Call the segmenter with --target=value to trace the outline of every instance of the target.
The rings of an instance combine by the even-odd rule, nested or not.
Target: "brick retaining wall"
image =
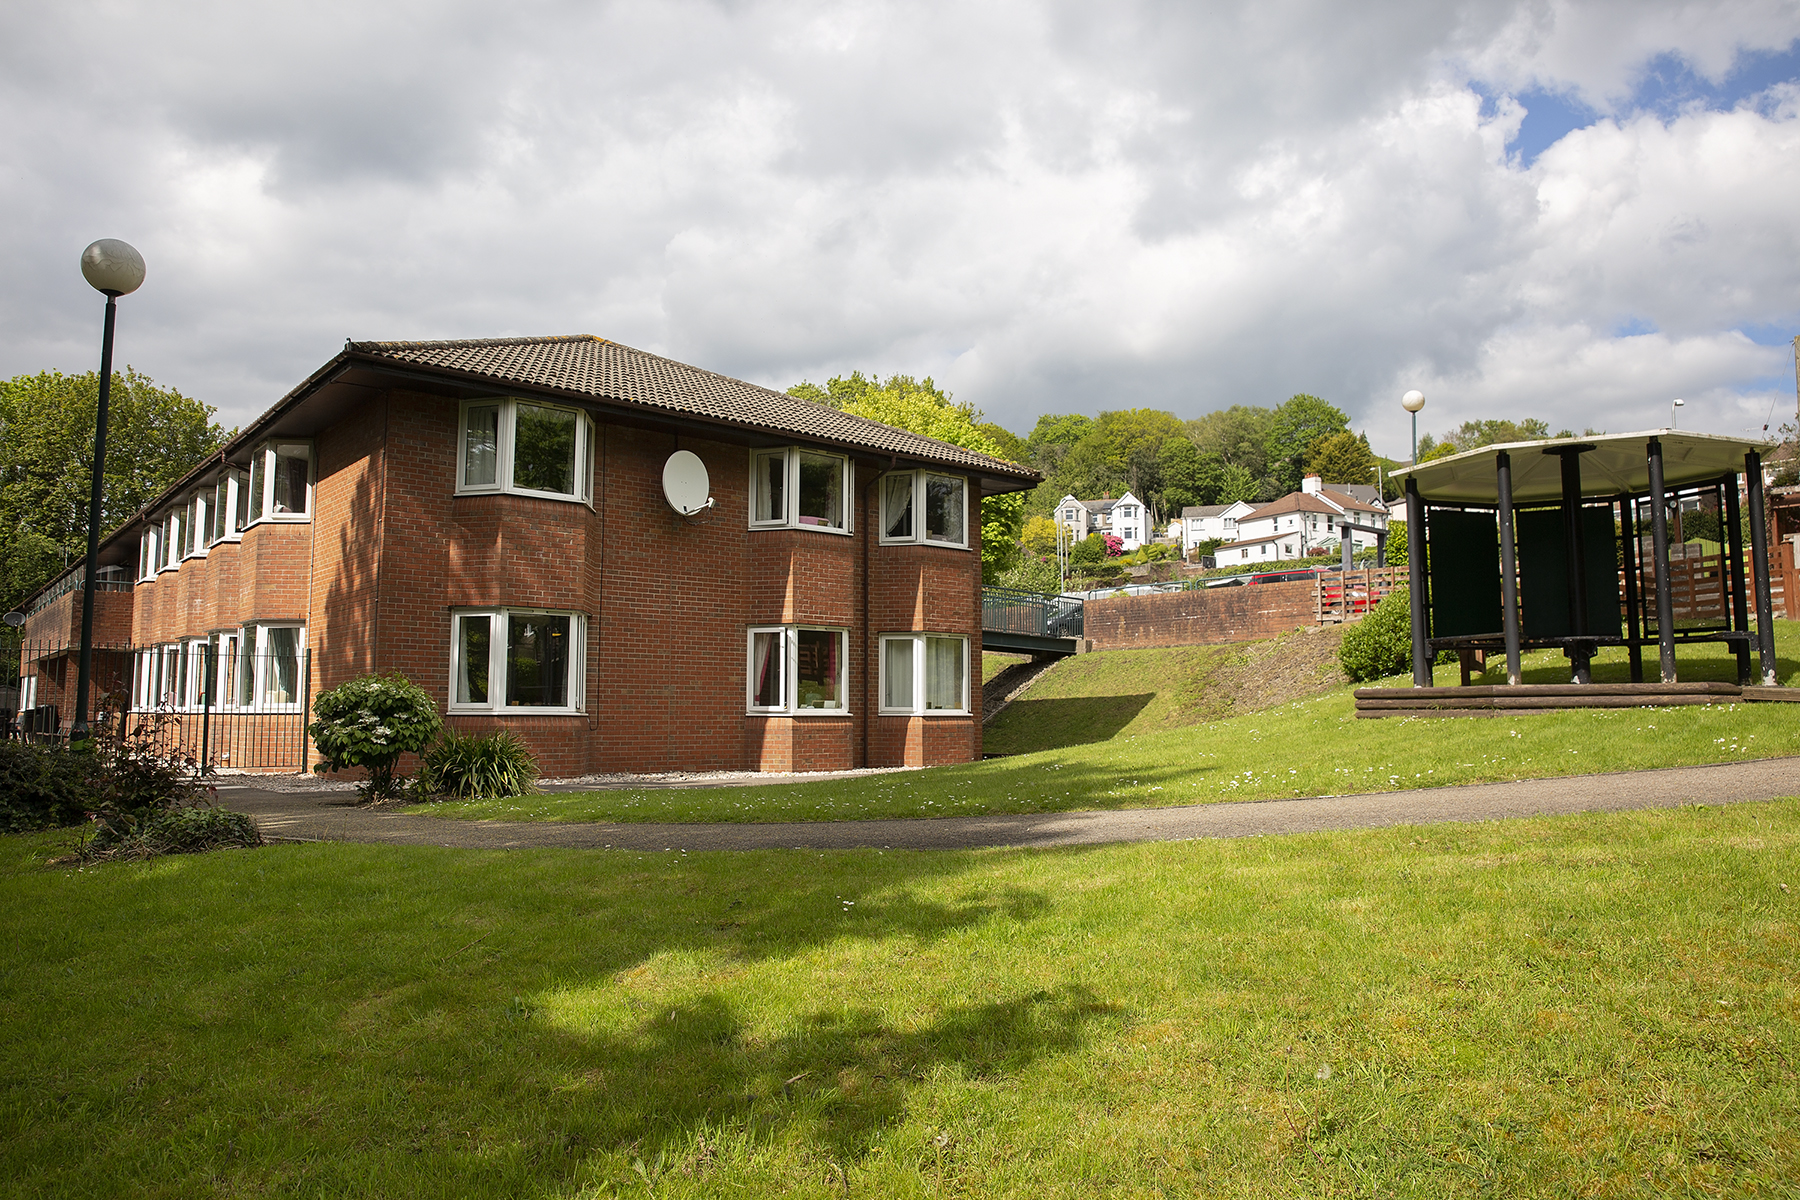
[[[1234,643],[1260,639],[1318,623],[1317,593],[1314,581],[1297,581],[1091,600],[1085,606],[1085,635],[1097,650]]]

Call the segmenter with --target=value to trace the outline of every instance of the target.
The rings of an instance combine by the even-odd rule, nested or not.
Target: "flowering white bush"
[[[363,793],[371,799],[394,794],[392,770],[402,753],[423,751],[437,737],[442,725],[434,700],[421,688],[398,673],[390,676],[369,675],[349,681],[319,695],[312,706],[316,718],[307,729],[323,759],[318,769],[333,770],[362,765],[369,774]]]

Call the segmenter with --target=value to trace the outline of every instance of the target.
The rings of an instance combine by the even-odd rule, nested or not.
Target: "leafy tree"
[[[1266,473],[1269,432],[1273,417],[1271,410],[1256,406],[1238,405],[1206,414],[1187,423],[1189,437],[1203,454],[1212,453],[1227,467],[1242,467],[1254,482]]]
[[[1026,440],[1030,463],[1048,477],[1057,472],[1067,452],[1092,430],[1093,419],[1083,414],[1046,414],[1040,416],[1034,428]]]
[[[985,434],[999,448],[1000,456],[1010,461],[1023,465],[1032,465],[1031,455],[1026,441],[994,422],[982,422],[977,425],[978,430]]]
[[[1299,489],[1302,471],[1316,444],[1329,436],[1348,430],[1348,416],[1319,397],[1298,393],[1275,409],[1268,427],[1265,444],[1269,470],[1281,494]]]
[[[1161,463],[1162,479],[1162,505],[1165,516],[1178,516],[1184,507],[1217,503],[1223,480],[1225,465],[1214,451],[1200,451],[1186,436],[1169,438],[1164,444]]]
[[[1254,502],[1260,494],[1261,484],[1246,465],[1233,464],[1225,467],[1221,473],[1220,487],[1215,503],[1229,504],[1239,501]]]
[[[1364,435],[1360,436],[1344,431],[1325,438],[1315,444],[1307,460],[1307,468],[1328,483],[1359,484],[1371,484],[1375,482],[1375,458]]]
[[[1024,523],[1021,539],[1022,548],[1037,558],[1045,558],[1054,556],[1058,543],[1058,526],[1051,518],[1043,516],[1033,516]]]
[[[1071,569],[1090,569],[1098,566],[1108,555],[1108,547],[1105,537],[1098,533],[1093,533],[1075,543],[1070,552],[1069,562]]]
[[[11,611],[27,596],[85,553],[99,384],[98,372],[76,375],[47,372],[0,381],[0,607]],[[102,505],[102,534],[109,533],[225,441],[228,434],[212,421],[213,408],[170,389],[161,388],[130,367],[113,375]]]
[[[1392,519],[1387,526],[1387,536],[1385,542],[1385,551],[1386,565],[1392,567],[1401,567],[1409,565],[1407,524],[1404,520]]]
[[[834,377],[823,387],[804,381],[787,390],[790,395],[829,404],[842,411],[1000,458],[1008,456],[982,427],[981,412],[968,403],[958,404],[929,377],[921,381],[905,375],[894,375],[883,381],[856,372],[847,377]],[[1020,493],[983,497],[981,504],[983,578],[991,581],[1018,559],[1018,538],[1023,525],[1025,497]]]
[[[1454,445],[1457,453],[1472,450],[1488,445],[1544,439],[1551,436],[1546,422],[1531,417],[1519,422],[1495,419],[1466,421],[1460,428],[1445,435],[1444,441]]]

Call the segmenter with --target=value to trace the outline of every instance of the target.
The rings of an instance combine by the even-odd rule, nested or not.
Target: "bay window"
[[[920,542],[959,547],[967,547],[966,480],[961,477],[926,471],[888,473],[881,478],[881,540],[883,544]]]
[[[162,530],[160,524],[152,524],[140,538],[139,580],[149,580],[154,578],[160,565],[160,539]]]
[[[228,539],[236,540],[247,522],[248,491],[243,474],[232,471],[221,476],[208,497],[209,522],[207,536],[208,546]]]
[[[751,528],[806,528],[839,533],[849,533],[850,463],[846,456],[792,447],[751,452]]]
[[[184,514],[180,509],[167,514],[162,523],[162,534],[159,541],[162,551],[162,560],[160,565],[162,569],[173,569],[178,567],[181,556],[182,533],[184,526]]]
[[[580,712],[584,706],[585,616],[577,612],[528,609],[500,608],[481,610],[461,610],[452,614],[451,711],[505,711],[522,710]]]
[[[312,496],[312,445],[306,441],[270,440],[259,445],[252,455],[248,478],[248,493],[240,528],[259,521],[302,521],[310,519],[310,504]]]
[[[457,493],[503,492],[586,502],[591,499],[593,423],[586,414],[575,409],[515,398],[494,398],[463,403],[458,440]]]
[[[884,714],[927,714],[960,715],[969,713],[968,638],[925,633],[881,635],[879,655],[881,710]]]
[[[824,715],[844,715],[847,710],[847,630],[800,626],[764,626],[747,630],[747,664],[746,707],[749,712]]]

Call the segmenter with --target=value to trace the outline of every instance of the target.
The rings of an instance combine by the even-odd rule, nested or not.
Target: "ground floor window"
[[[748,630],[746,708],[753,713],[843,714],[847,709],[847,631],[842,629],[795,626],[768,626]]]
[[[950,715],[969,713],[968,676],[968,638],[927,633],[885,634],[880,637],[880,688],[882,713],[935,713]]]
[[[304,625],[260,623],[213,634],[206,638],[166,644],[138,651],[134,671],[133,710],[196,711],[206,708],[269,712],[298,711],[303,707],[305,632]]]
[[[528,709],[575,712],[583,708],[582,670],[584,661],[585,621],[583,614],[568,611],[500,608],[459,611],[453,614],[450,709],[457,711]]]

